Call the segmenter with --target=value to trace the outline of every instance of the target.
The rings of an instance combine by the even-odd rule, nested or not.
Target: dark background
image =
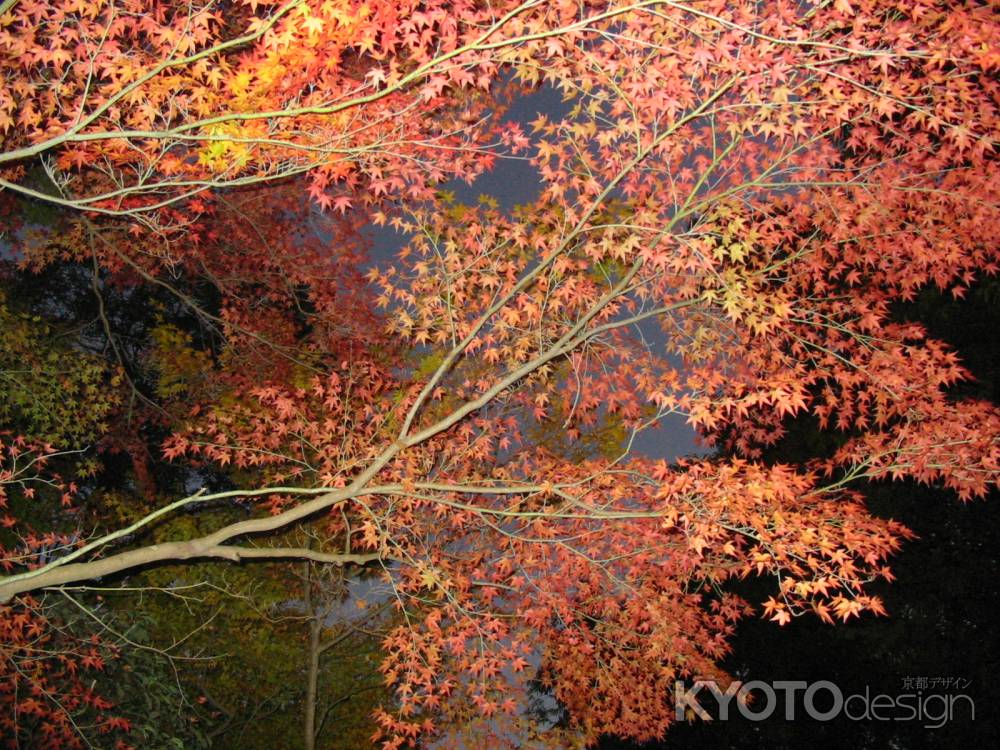
[[[872,483],[864,488],[871,509],[878,515],[902,521],[919,536],[889,562],[898,580],[872,587],[884,600],[890,617],[865,616],[845,624],[827,625],[812,617],[797,618],[785,628],[756,617],[741,624],[725,666],[737,679],[770,682],[784,680],[831,681],[845,694],[896,695],[916,692],[916,678],[929,679],[923,694],[967,694],[975,703],[975,721],[971,720],[967,702],[957,702],[953,718],[938,729],[925,728],[922,721],[833,720],[819,723],[806,717],[799,699],[795,721],[784,720],[783,693],[777,691],[778,707],[771,718],[756,723],[740,716],[732,702],[729,721],[675,723],[664,741],[638,745],[610,737],[599,743],[599,750],[661,750],[665,748],[900,748],[930,748],[997,747],[1000,740],[996,708],[1000,693],[997,680],[998,656],[996,618],[1000,610],[999,493],[963,504],[952,493],[912,483]],[[915,303],[897,308],[898,318],[922,321],[934,336],[953,344],[976,379],[954,388],[955,396],[1000,400],[1000,281],[990,278],[973,288],[963,302],[933,292],[924,292]],[[791,460],[824,451],[824,437],[806,420],[799,420],[769,458]],[[768,581],[745,584],[742,592],[751,601],[759,601],[773,591]],[[717,717],[716,700],[702,690],[699,703]],[[959,679],[964,687],[934,687],[934,678]]]

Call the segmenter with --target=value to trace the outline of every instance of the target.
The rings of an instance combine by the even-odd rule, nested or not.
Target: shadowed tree
[[[946,389],[967,376],[952,350],[917,324],[894,320],[891,306],[932,287],[957,296],[997,266],[997,12],[974,2],[524,2],[145,4],[40,3],[20,0],[3,5],[0,66],[13,85],[0,99],[4,197],[59,206],[68,211],[57,229],[11,220],[7,252],[41,274],[70,261],[94,268],[95,286],[133,283],[167,292],[213,333],[211,346],[195,346],[184,327],[161,327],[153,338],[160,356],[158,387],[189,409],[166,414],[161,455],[191,479],[167,501],[155,495],[133,521],[68,538],[55,558],[35,528],[10,545],[0,591],[11,623],[34,593],[172,563],[281,561],[341,567],[348,578],[374,568],[391,591],[398,623],[384,638],[380,671],[393,693],[376,714],[379,741],[389,749],[481,730],[510,745],[586,743],[607,732],[643,741],[662,735],[674,718],[665,700],[677,679],[723,674],[734,626],[752,607],[726,586],[748,576],[770,581],[762,612],[780,625],[807,613],[829,622],[885,610],[871,583],[891,576],[886,560],[911,533],[866,509],[857,482],[888,477],[938,483],[968,500],[997,485],[1000,412],[983,400],[953,398]],[[456,204],[438,190],[443,180],[476,178],[501,155],[529,159],[543,185],[538,199],[513,211]],[[724,452],[673,464],[633,451],[634,437],[679,414]],[[783,464],[761,460],[793,416],[808,414],[837,440],[830,455]],[[564,91],[569,112],[524,127],[501,119],[510,97],[545,83]],[[395,227],[404,237],[400,254],[361,273],[360,229],[367,223]],[[539,683],[565,708],[564,734],[538,734],[518,708]],[[320,528],[337,548],[314,548],[295,540],[296,528]],[[311,204],[339,216],[310,231]],[[226,486],[199,486],[199,472],[226,477]],[[601,450],[573,452],[584,436]],[[24,495],[15,471],[7,486]]]

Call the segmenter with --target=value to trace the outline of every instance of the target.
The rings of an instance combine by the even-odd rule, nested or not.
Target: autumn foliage
[[[1000,16],[990,3],[935,0],[800,2],[352,0],[221,3],[11,1],[0,16],[0,182],[6,228],[3,263],[43,276],[72,265],[93,274],[93,288],[163,296],[185,310],[127,349],[103,307],[104,352],[107,392],[97,436],[62,448],[131,456],[140,513],[65,540],[61,556],[37,555],[47,529],[9,511],[0,590],[5,677],[34,687],[0,692],[13,717],[45,712],[49,747],[71,745],[66,720],[89,698],[70,655],[57,671],[13,677],[31,627],[48,633],[36,605],[44,591],[171,561],[281,559],[378,570],[395,598],[399,624],[384,639],[381,672],[395,694],[377,713],[377,741],[397,749],[429,736],[461,748],[463,733],[494,732],[493,741],[582,746],[605,732],[645,740],[668,730],[674,681],[719,674],[735,623],[755,609],[781,625],[804,613],[832,622],[885,610],[865,585],[891,575],[887,560],[910,532],[866,511],[859,481],[906,478],[946,485],[964,501],[984,496],[1000,480],[1000,414],[992,404],[955,399],[948,388],[968,377],[956,353],[893,310],[929,286],[957,296],[997,269]],[[505,157],[526,160],[538,177],[538,193],[514,209],[456,201],[447,182],[473,182]],[[673,462],[632,449],[636,436],[680,414],[716,452]],[[792,418],[812,418],[836,446],[826,455],[793,467],[761,460]],[[208,502],[236,502],[246,516],[153,543],[145,536],[173,512],[198,514]],[[227,476],[231,490],[211,492],[157,486],[153,463]],[[529,691],[544,689],[569,713],[568,725],[546,735],[521,712]],[[565,104],[526,123],[505,117],[513,102],[556,89]],[[775,580],[771,598],[749,604],[727,590],[728,583],[751,575]],[[369,255],[371,228],[394,229],[403,247],[392,259]],[[317,547],[290,546],[283,534],[306,526],[325,541]],[[0,465],[0,478],[26,508],[23,483]],[[0,409],[29,441],[30,414]],[[196,340],[194,320],[213,333]]]

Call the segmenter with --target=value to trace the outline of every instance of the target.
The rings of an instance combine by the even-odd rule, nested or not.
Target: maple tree
[[[107,437],[107,448],[128,451],[147,499],[158,489],[140,448],[143,431],[167,430],[161,455],[176,464],[227,474],[233,486],[161,502],[90,538],[65,538],[66,552],[50,560],[39,532],[28,529],[5,551],[0,600],[30,608],[35,593],[167,562],[289,560],[382,571],[404,621],[385,638],[382,674],[395,693],[378,714],[378,739],[392,749],[432,734],[461,747],[463,732],[516,737],[522,701],[536,680],[564,706],[572,722],[565,736],[530,735],[539,743],[585,743],[606,732],[641,739],[662,735],[672,717],[668,697],[677,679],[716,676],[735,624],[751,607],[724,587],[733,577],[770,576],[778,581],[762,612],[779,624],[809,611],[830,622],[884,609],[864,585],[891,574],[886,561],[909,532],[869,513],[853,485],[859,479],[905,478],[942,483],[965,500],[983,495],[1000,480],[1000,412],[985,402],[953,398],[947,388],[967,376],[955,354],[918,325],[894,321],[891,307],[930,285],[957,295],[997,268],[1000,17],[990,4],[936,0],[528,2],[81,2],[14,1],[0,5],[0,66],[11,85],[0,94],[0,185],[8,202],[8,249],[22,266],[44,274],[60,264],[90,265],[98,300],[110,288],[132,285],[168,294],[212,332],[200,346],[184,328],[164,322],[148,335],[159,404],[145,394],[105,312],[111,377],[146,405],[141,424]],[[504,155],[529,160],[541,184],[540,196],[515,210],[457,204],[439,189],[448,179],[474,180]],[[674,413],[684,415],[721,454],[672,464],[631,450],[635,437]],[[760,460],[790,417],[808,412],[839,441],[833,456],[792,466]],[[570,111],[523,126],[503,118],[509,102],[543,85],[562,90]],[[395,226],[406,244],[393,263],[361,272],[366,224]],[[51,226],[16,215],[25,201],[62,210]],[[538,438],[554,424],[579,449],[571,455]],[[212,503],[235,504],[245,515],[211,524]],[[314,548],[286,540],[303,524],[320,530]],[[176,513],[204,517],[207,526],[169,523]],[[317,228],[303,223],[313,207],[330,212]]]

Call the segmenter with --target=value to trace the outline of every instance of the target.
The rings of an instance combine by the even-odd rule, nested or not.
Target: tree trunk
[[[320,645],[321,623],[315,618],[310,621],[310,631],[309,638],[307,687],[304,728],[305,750],[315,750],[316,730],[316,714],[318,679],[320,654]]]

